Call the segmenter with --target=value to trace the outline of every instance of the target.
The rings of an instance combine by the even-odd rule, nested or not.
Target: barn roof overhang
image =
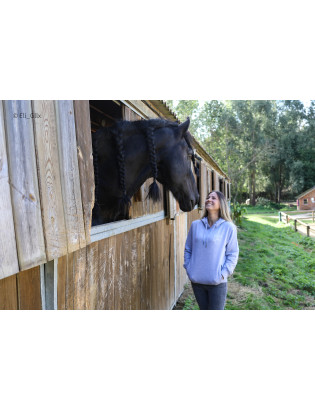
[[[314,190],[315,192],[315,186],[309,189],[310,190],[305,191],[298,196],[297,195],[297,199],[299,199],[304,196],[313,191]]]
[[[143,100],[147,105],[160,116],[162,114],[164,118],[168,119],[172,121],[180,121],[176,114],[170,109],[164,100]],[[192,144],[194,149],[196,149],[197,153],[209,163],[220,175],[224,177],[230,182],[230,178],[224,173],[220,167],[216,162],[210,155],[196,139],[193,135],[193,140]]]

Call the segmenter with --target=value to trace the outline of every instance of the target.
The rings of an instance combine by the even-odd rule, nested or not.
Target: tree
[[[312,101],[307,113],[302,102],[298,100],[273,101],[269,100],[238,100],[226,101],[210,100],[202,104],[195,100],[182,100],[177,102],[167,101],[183,122],[188,115],[191,119],[191,132],[218,164],[230,177],[232,184],[232,197],[239,202],[243,195],[250,195],[251,204],[255,206],[257,191],[262,192],[279,203],[284,193],[292,198],[297,194],[315,185],[315,101]]]
[[[190,127],[189,129],[192,135],[198,136],[198,131],[199,123],[198,119],[199,113],[199,100],[181,100],[177,101],[171,100],[166,100],[167,105],[174,111],[175,111],[180,121],[183,122],[189,117],[190,119]]]

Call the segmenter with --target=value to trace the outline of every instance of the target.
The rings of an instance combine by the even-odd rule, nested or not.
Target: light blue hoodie
[[[227,281],[227,277],[232,274],[236,265],[238,260],[239,250],[237,239],[237,230],[234,224],[221,218],[211,227],[209,226],[207,216],[200,220],[193,221],[190,228],[186,242],[184,256],[184,267],[186,270],[189,278],[192,282],[209,285],[217,285]]]

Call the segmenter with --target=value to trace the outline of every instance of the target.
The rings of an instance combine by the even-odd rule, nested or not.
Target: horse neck
[[[141,186],[147,179],[153,176],[147,144],[144,135],[138,134],[127,137],[125,141],[126,151],[125,149],[126,178],[126,188],[128,194],[133,195]]]

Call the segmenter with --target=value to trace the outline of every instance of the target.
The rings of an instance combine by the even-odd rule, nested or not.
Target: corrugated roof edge
[[[315,186],[313,186],[313,187],[306,191],[305,191],[298,196],[296,198],[298,199],[304,196],[305,195],[306,195],[312,191],[313,190],[315,190]]]
[[[158,111],[162,113],[165,118],[174,121],[180,121],[179,119],[176,115],[168,106],[164,100],[142,100],[145,101],[151,108],[155,107]],[[203,154],[204,157],[208,159],[209,163],[223,176],[230,182],[230,179],[227,175],[220,167],[216,162],[211,156],[196,139],[193,135],[193,147],[198,151]]]

